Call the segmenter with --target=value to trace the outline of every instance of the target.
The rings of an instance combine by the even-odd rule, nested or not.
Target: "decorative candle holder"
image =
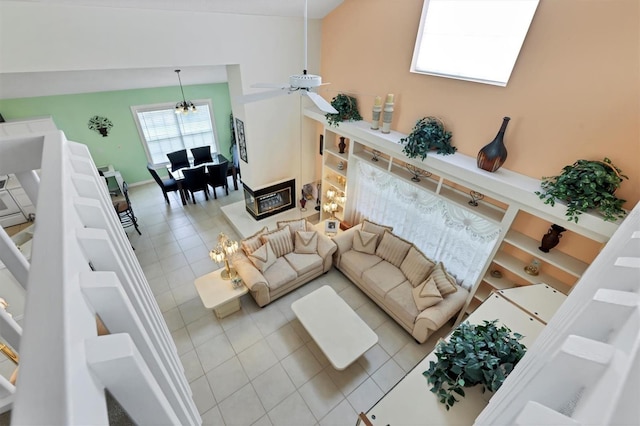
[[[413,177],[410,179],[415,182],[420,182],[420,177],[429,177],[433,174],[432,173],[419,168],[407,163],[406,162],[405,167],[409,172],[413,174]]]
[[[388,94],[386,100],[384,107],[383,120],[381,132],[386,134],[390,133],[392,119],[394,108],[394,94]]]
[[[533,276],[537,276],[539,274],[540,270],[540,261],[536,259],[533,259],[530,264],[524,267],[524,271],[528,274]]]
[[[376,96],[372,112],[372,118],[371,129],[376,130],[380,129],[379,128],[379,123],[381,115],[382,109],[382,100],[380,96]]]
[[[478,207],[478,201],[483,199],[484,198],[484,194],[471,190],[470,192],[471,200],[467,203],[470,205],[474,207]]]
[[[381,152],[377,150],[373,149],[372,152],[373,156],[371,160],[375,162],[377,162],[379,161],[379,157],[381,154]]]

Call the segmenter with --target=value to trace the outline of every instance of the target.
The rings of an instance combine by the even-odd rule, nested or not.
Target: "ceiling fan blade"
[[[338,114],[338,112],[332,105],[319,95],[317,93],[306,91],[302,93],[311,99],[311,100],[318,108],[324,112],[332,114]]]
[[[263,100],[289,94],[290,93],[288,90],[280,89],[269,91],[259,93],[249,94],[235,97],[236,101],[242,104]]]
[[[290,86],[284,83],[280,84],[281,83],[256,83],[249,86],[252,88],[274,88],[285,89],[289,87]]]

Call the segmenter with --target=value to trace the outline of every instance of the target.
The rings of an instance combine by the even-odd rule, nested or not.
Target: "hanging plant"
[[[543,177],[541,184],[542,191],[535,192],[546,204],[555,205],[556,200],[564,200],[567,204],[567,210],[566,215],[569,221],[578,222],[580,214],[596,208],[604,217],[604,221],[614,221],[625,216],[627,212],[621,209],[626,200],[617,198],[614,194],[621,184],[623,179],[629,179],[614,165],[609,158],[604,158],[603,161],[578,160],[571,165],[565,166],[559,176]]]
[[[96,115],[90,118],[88,122],[88,128],[95,131],[99,133],[104,137],[108,137],[108,132],[113,128],[113,124],[108,118],[99,116]]]
[[[354,121],[363,120],[359,112],[358,113],[357,100],[353,97],[343,94],[339,94],[331,100],[331,104],[338,112],[338,114],[326,114],[325,116],[329,124],[338,127],[340,122],[347,121]]]
[[[446,130],[443,121],[435,117],[424,117],[417,121],[411,133],[406,137],[401,139],[400,143],[404,145],[403,152],[410,158],[420,157],[421,161],[425,159],[429,151],[434,150],[439,154],[447,155],[455,153],[457,148],[451,145],[452,132]]]
[[[467,322],[460,324],[452,334],[449,339],[438,344],[435,351],[437,362],[430,361],[429,369],[422,373],[433,386],[430,390],[437,395],[439,402],[445,404],[447,410],[460,400],[455,398],[454,394],[465,397],[463,388],[481,385],[483,394],[486,390],[493,392],[497,391],[520,359],[525,355],[526,347],[518,341],[524,336],[517,333],[511,334],[511,330],[504,326],[496,327],[497,320],[485,321],[481,325],[472,325]]]

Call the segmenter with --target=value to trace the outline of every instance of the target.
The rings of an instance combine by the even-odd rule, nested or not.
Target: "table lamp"
[[[220,233],[218,237],[218,245],[210,251],[210,258],[218,264],[224,263],[225,269],[221,274],[221,279],[229,280],[236,277],[237,273],[234,269],[230,267],[229,261],[233,255],[238,251],[238,242],[229,239],[224,233]]]

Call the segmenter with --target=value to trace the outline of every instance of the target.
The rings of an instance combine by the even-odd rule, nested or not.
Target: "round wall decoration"
[[[90,118],[88,122],[88,128],[95,131],[99,133],[104,137],[107,137],[109,132],[113,126],[113,124],[108,118],[99,116],[96,115]]]

